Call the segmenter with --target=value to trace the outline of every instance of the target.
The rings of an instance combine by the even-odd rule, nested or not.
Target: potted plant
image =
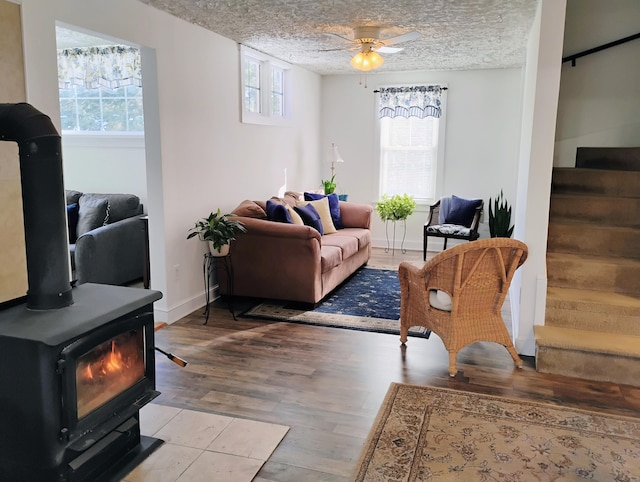
[[[229,250],[229,243],[234,240],[236,235],[247,231],[243,223],[232,218],[236,214],[222,214],[219,208],[216,213],[212,212],[207,218],[201,218],[196,222],[194,227],[190,229],[187,239],[197,236],[200,240],[208,242],[210,253],[214,256],[224,256],[228,254]]]
[[[413,213],[416,207],[416,203],[412,196],[406,194],[389,196],[387,194],[383,194],[381,200],[376,203],[376,209],[382,221],[393,221],[404,220]]]
[[[490,235],[492,238],[497,237],[503,237],[510,238],[514,229],[514,225],[510,226],[512,210],[505,198],[501,189],[500,195],[494,200],[493,205],[490,197],[489,202],[489,223]]]
[[[331,175],[333,176],[328,180],[323,180],[321,181],[324,188],[324,194],[326,195],[334,193],[334,192],[336,188],[335,175]]]

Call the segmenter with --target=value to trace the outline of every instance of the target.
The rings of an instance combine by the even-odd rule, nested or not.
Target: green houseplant
[[[416,203],[413,198],[413,196],[406,194],[389,196],[387,194],[383,194],[381,200],[376,203],[376,209],[382,221],[393,221],[404,220],[413,213],[416,207]]]
[[[323,180],[321,181],[324,189],[324,194],[326,195],[334,193],[334,192],[336,188],[335,175],[331,175],[333,176],[328,180]]]
[[[211,212],[207,218],[202,218],[198,220],[188,234],[187,240],[196,236],[201,240],[208,242],[211,254],[220,256],[228,253],[228,247],[230,242],[235,239],[235,236],[240,233],[247,232],[243,223],[234,219],[235,214],[222,214],[219,208],[215,213]]]
[[[493,200],[489,199],[489,223],[490,235],[492,238],[497,237],[503,237],[510,238],[514,229],[514,225],[510,225],[512,209],[504,197],[502,189],[500,195]]]

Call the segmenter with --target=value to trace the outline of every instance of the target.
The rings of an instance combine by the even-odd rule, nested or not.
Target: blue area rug
[[[241,317],[282,321],[356,330],[395,334],[399,334],[400,324],[400,289],[397,271],[363,267],[337,288],[314,309],[304,309],[298,304],[276,301],[264,302],[242,314]],[[430,332],[422,327],[412,327],[408,334],[412,336],[428,337]]]

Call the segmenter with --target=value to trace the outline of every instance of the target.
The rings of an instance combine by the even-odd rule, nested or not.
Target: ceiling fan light
[[[360,52],[355,55],[350,61],[350,65],[355,68],[362,71],[367,71],[375,69],[380,67],[384,63],[384,59],[377,52],[373,51],[369,51],[365,52]]]

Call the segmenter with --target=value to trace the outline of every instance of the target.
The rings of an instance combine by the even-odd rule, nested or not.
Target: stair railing
[[[571,61],[572,68],[576,66],[576,59],[610,48],[623,44],[636,39],[640,38],[640,33],[638,33],[612,42],[610,42],[602,45],[562,58],[562,63],[566,62]]]

